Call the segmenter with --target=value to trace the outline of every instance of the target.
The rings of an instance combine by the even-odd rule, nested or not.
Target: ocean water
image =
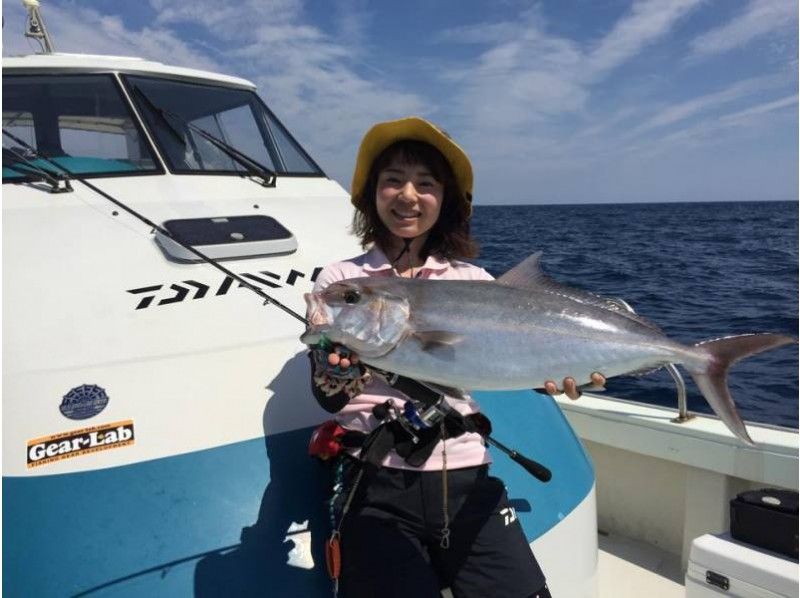
[[[798,205],[794,202],[701,203],[491,206],[475,206],[472,231],[481,244],[481,255],[475,261],[497,277],[531,253],[543,251],[543,269],[556,280],[604,295],[624,299],[640,314],[655,322],[674,340],[689,343],[736,334],[760,332],[798,333]],[[744,420],[798,428],[798,346],[794,344],[753,356],[732,366],[729,377],[731,393]],[[617,377],[608,381],[608,393],[631,400],[677,407],[676,386],[664,369],[642,377]],[[689,410],[697,412],[712,413],[688,374],[682,370],[687,387]]]

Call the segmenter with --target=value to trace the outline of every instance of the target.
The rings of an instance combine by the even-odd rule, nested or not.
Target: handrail
[[[668,372],[675,382],[677,387],[678,411],[678,416],[670,420],[674,423],[685,423],[696,416],[688,412],[688,407],[686,387],[683,377],[675,365],[669,362],[665,367]],[[625,300],[618,298],[612,299],[618,303],[631,313],[636,313],[634,309]]]

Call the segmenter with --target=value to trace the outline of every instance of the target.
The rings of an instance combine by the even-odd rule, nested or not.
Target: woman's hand
[[[345,347],[338,345],[332,346],[328,345],[323,347],[312,348],[311,353],[312,362],[314,365],[313,380],[317,387],[327,396],[334,396],[344,392],[350,399],[361,393],[370,380],[370,374],[360,362],[359,356]]]
[[[342,370],[347,370],[352,366],[357,366],[360,360],[358,354],[347,349],[339,345],[338,344],[328,355],[327,359],[330,366],[333,367],[339,366]]]
[[[582,394],[578,388],[573,377],[566,377],[563,381],[563,390],[560,390],[555,382],[551,380],[546,381],[544,385],[545,391],[549,394],[555,396],[563,393],[572,400],[577,400]],[[605,377],[598,372],[594,372],[591,376],[592,384],[599,387],[603,387],[606,381]]]

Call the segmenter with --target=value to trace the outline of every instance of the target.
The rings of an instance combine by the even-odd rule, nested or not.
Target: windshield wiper
[[[150,110],[158,116],[167,129],[182,146],[186,146],[186,142],[181,133],[174,126],[166,116],[166,111],[156,106],[138,86],[134,85],[132,87],[134,92],[146,105]]]
[[[13,171],[28,177],[37,177],[51,186],[50,192],[55,193],[72,192],[73,189],[69,180],[65,175],[47,169],[33,163],[32,160],[12,149],[4,147],[2,154],[3,162],[3,167],[8,168]],[[4,130],[3,134],[18,142],[19,141],[16,137]]]
[[[276,173],[243,153],[239,150],[197,126],[187,122],[190,129],[196,132],[236,162],[243,166],[250,176],[255,176],[262,179],[262,186],[267,187],[274,187],[276,182]]]
[[[138,97],[142,99],[148,108],[159,116],[161,120],[180,143],[185,146],[186,142],[181,134],[169,120],[172,119],[201,136],[238,164],[243,167],[248,175],[262,180],[261,185],[265,187],[274,187],[277,175],[274,171],[263,165],[231,145],[198,126],[187,121],[179,115],[156,105],[139,86],[131,85],[134,91]]]

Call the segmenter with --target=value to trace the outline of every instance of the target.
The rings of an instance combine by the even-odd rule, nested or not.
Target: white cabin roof
[[[36,72],[117,72],[158,75],[165,75],[174,78],[197,80],[251,89],[255,89],[255,85],[246,79],[195,69],[172,66],[135,57],[58,53],[51,54],[37,54],[15,57],[3,57],[2,64],[4,72],[16,71],[29,73]]]

